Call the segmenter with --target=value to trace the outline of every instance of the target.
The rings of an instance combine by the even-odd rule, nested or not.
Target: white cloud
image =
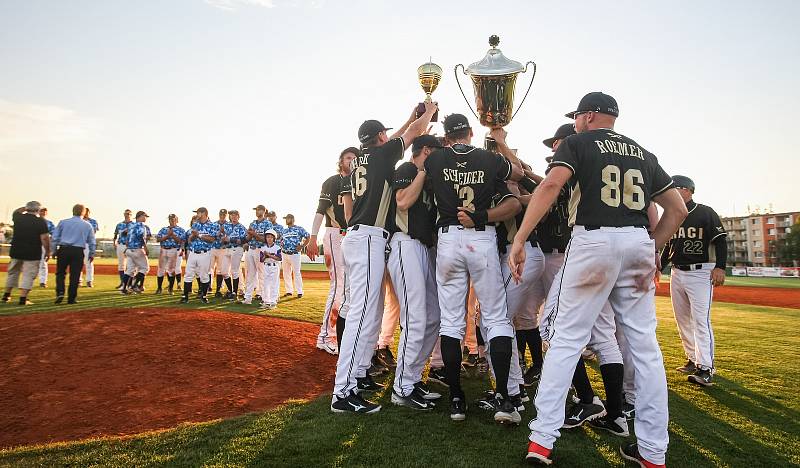
[[[236,10],[241,6],[256,6],[268,8],[273,8],[275,5],[273,0],[205,0],[208,4],[218,8],[230,11]]]

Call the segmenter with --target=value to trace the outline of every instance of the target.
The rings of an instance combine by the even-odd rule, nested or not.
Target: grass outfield
[[[377,397],[385,406],[379,414],[367,416],[334,415],[329,412],[329,395],[310,401],[292,401],[275,410],[230,419],[183,425],[175,429],[130,437],[90,440],[0,451],[0,465],[21,466],[413,466],[521,466],[528,431],[525,425],[515,428],[498,427],[490,420],[492,415],[470,408],[466,423],[451,423],[443,407],[431,413],[415,413],[391,406],[388,393]],[[716,303],[713,308],[718,372],[715,386],[704,390],[687,383],[683,375],[671,370],[684,362],[668,298],[657,298],[659,335],[668,371],[671,405],[669,466],[800,466],[800,401],[795,390],[800,386],[800,365],[795,357],[800,344],[797,331],[800,315],[798,310]],[[37,313],[105,307],[176,305],[177,297],[145,295],[125,297],[106,289],[117,283],[115,277],[101,276],[95,289],[80,289],[78,306],[52,306],[53,290],[35,290],[30,298],[38,303],[33,306],[0,305],[0,314]],[[624,466],[617,452],[621,439],[588,428],[565,431],[553,452],[558,466]],[[318,323],[327,281],[308,281],[304,299],[284,301],[272,315]],[[467,379],[465,389],[471,400],[488,384],[481,378]],[[257,313],[252,306],[232,305],[219,306],[212,304],[201,308],[223,308],[234,312]],[[595,371],[589,371],[597,390],[602,394],[602,386]],[[524,423],[531,419],[533,412],[530,403],[524,414]]]
[[[302,270],[315,271],[326,271],[325,263],[303,263],[301,267]],[[96,258],[94,261],[96,265],[117,265],[118,263],[117,258]],[[158,259],[148,259],[149,265],[154,268],[158,265]],[[0,264],[10,262],[9,258],[0,259]],[[55,265],[56,261],[53,258],[48,264]],[[185,260],[184,262],[184,268],[185,266]]]
[[[748,277],[726,276],[725,282],[725,286],[765,287],[772,288],[800,288],[800,278],[779,278],[757,277]],[[671,276],[667,275],[662,275],[662,281],[669,282]]]

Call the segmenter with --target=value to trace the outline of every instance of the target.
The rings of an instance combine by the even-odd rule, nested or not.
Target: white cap
[[[264,235],[266,235],[264,236],[271,234],[276,240],[277,238],[277,234],[274,230],[270,229],[266,231]]]

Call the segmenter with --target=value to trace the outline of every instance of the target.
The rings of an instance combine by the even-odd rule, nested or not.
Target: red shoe
[[[648,461],[643,458],[638,451],[638,447],[637,443],[633,443],[620,447],[620,452],[622,457],[627,460],[638,463],[640,468],[664,468],[667,466],[664,464],[656,464]]]
[[[545,448],[534,442],[529,442],[527,455],[526,456],[526,460],[529,464],[540,465],[551,465],[553,460],[549,458],[552,451],[553,450]]]

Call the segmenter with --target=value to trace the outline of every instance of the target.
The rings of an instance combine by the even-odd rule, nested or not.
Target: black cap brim
[[[548,148],[552,148],[554,143],[557,139],[558,138],[552,137],[542,141],[544,145],[548,147]]]

